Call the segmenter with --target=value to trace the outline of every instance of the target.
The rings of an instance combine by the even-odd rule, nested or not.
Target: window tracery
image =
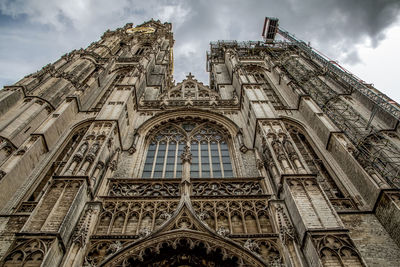
[[[143,178],[180,178],[182,174],[182,164],[180,158],[183,152],[185,145],[189,145],[192,156],[190,173],[192,178],[212,178],[233,177],[233,171],[228,143],[229,139],[229,134],[222,129],[206,121],[196,120],[181,120],[183,121],[170,122],[154,133],[150,133],[148,149],[143,171]]]
[[[103,210],[99,216],[99,220],[96,227],[96,234],[101,235],[131,235],[135,236],[140,234],[144,230],[152,231],[160,226],[167,219],[167,215],[172,214],[176,209],[178,202],[176,201],[158,201],[153,200],[149,201],[124,201],[114,202],[112,201],[103,203]]]
[[[232,236],[237,235],[261,234],[274,232],[270,219],[270,218],[265,209],[267,205],[267,200],[212,200],[214,201],[206,200],[193,200],[193,207],[197,214],[206,214],[204,221],[208,226],[216,231],[222,228],[226,228]]]
[[[360,266],[365,266],[363,263],[357,250],[349,236],[346,234],[334,234],[330,235],[321,235],[312,237],[317,248],[323,264],[325,265],[338,266],[353,266],[355,267]]]
[[[259,195],[263,194],[263,190],[260,181],[247,181],[245,182],[241,181],[237,182],[233,181],[228,181],[224,180],[223,182],[211,182],[207,181],[193,182],[192,184],[193,196],[202,196],[225,195],[234,196],[249,195]]]
[[[54,240],[52,239],[24,239],[22,240],[18,240],[14,249],[7,255],[2,263],[2,266],[27,266],[38,267],[42,265],[42,262],[46,253]]]

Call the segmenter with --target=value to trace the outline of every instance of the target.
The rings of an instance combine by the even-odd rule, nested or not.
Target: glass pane
[[[153,175],[153,178],[161,178],[162,174],[162,172],[156,171],[155,171]]]
[[[164,158],[165,154],[165,150],[159,150],[157,154],[157,158]]]
[[[182,174],[181,172],[176,172],[176,178],[181,178]]]
[[[225,164],[224,162],[223,167],[225,171],[229,170],[232,170],[232,167],[230,163],[229,164]]]
[[[218,157],[219,157],[219,153],[218,150],[211,150],[211,156]]]
[[[210,145],[211,151],[218,151],[218,144],[216,142],[212,142]]]
[[[220,164],[213,164],[213,171],[220,171],[221,169],[221,168]]]
[[[231,171],[224,171],[224,177],[233,177],[233,172]]]
[[[191,171],[198,171],[199,169],[199,168],[198,164],[192,164],[191,167]]]
[[[152,143],[149,145],[149,149],[147,150],[151,151],[155,151],[156,149],[156,143]]]
[[[212,162],[215,163],[219,163],[219,157],[217,156],[213,156],[212,158]]]
[[[146,164],[144,167],[144,171],[146,171],[151,172],[152,170],[152,164]]]
[[[208,171],[203,171],[202,173],[202,177],[205,178],[210,178],[210,172]]]
[[[222,172],[220,171],[214,171],[213,174],[214,178],[221,178],[222,176]]]
[[[174,155],[175,153],[176,144],[171,142],[172,143],[170,143],[168,148],[169,152],[173,152]]]
[[[159,145],[159,146],[158,150],[161,151],[165,151],[166,149],[166,143],[165,142],[161,142]]]
[[[152,165],[153,163],[153,157],[147,157],[146,160],[145,165]]]
[[[209,162],[209,157],[207,156],[208,157],[203,157],[201,158],[202,164],[208,164]]]
[[[222,157],[222,162],[225,163],[230,163],[230,158],[228,157]]]
[[[208,143],[206,143],[202,142],[200,146],[203,153],[203,151],[208,151]]]
[[[185,144],[184,142],[180,142],[178,148],[179,151],[183,151],[183,146],[184,148]]]
[[[182,171],[182,166],[179,162],[179,164],[177,164],[177,171]]]
[[[193,172],[195,171],[191,171],[191,175],[190,173],[192,179],[193,178],[199,178],[199,172],[197,171]]]
[[[155,153],[154,149],[153,151],[151,151],[149,150],[147,154],[147,157],[154,157]]]
[[[198,146],[197,142],[192,142],[191,146],[192,160],[192,164],[197,164],[198,162]]]
[[[227,150],[221,150],[221,153],[222,157],[229,157],[229,151]]]
[[[151,174],[151,172],[148,172],[144,171],[142,177],[145,178],[150,178]]]
[[[163,169],[163,164],[156,164],[155,167],[155,171],[162,171]]]
[[[165,172],[165,178],[173,178],[173,172]]]

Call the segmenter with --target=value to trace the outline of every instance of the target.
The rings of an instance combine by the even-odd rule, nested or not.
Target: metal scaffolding
[[[323,69],[330,72],[344,81],[369,99],[383,110],[385,111],[395,118],[395,119],[400,121],[400,108],[398,104],[384,94],[379,92],[377,89],[371,89],[365,85],[351,74],[342,70],[334,64],[318,53],[309,46],[303,41],[297,39],[293,35],[286,31],[281,28],[278,28],[278,33],[283,37],[288,40],[301,50],[307,54],[311,60],[318,62]]]
[[[321,79],[322,76],[327,77],[332,80],[336,77],[324,71],[322,66],[317,65],[313,65],[313,69],[301,62],[302,55],[301,51],[284,51],[279,53],[273,49],[268,49],[269,53],[275,61],[282,69],[289,78],[302,88],[305,93],[311,97],[322,110],[349,139],[355,145],[356,149],[353,154],[355,157],[366,170],[372,168],[388,182],[391,186],[400,187],[400,151],[395,144],[391,142],[390,138],[374,127],[358,112],[345,100],[343,94],[340,94],[334,90]],[[308,57],[308,62],[312,60]],[[347,91],[344,95],[348,95]]]
[[[400,149],[383,130],[375,128],[371,123],[374,115],[380,110],[387,113],[397,121],[400,121],[400,106],[391,99],[373,87],[368,87],[353,75],[343,70],[321,55],[303,41],[297,39],[293,35],[279,27],[278,19],[266,17],[264,25],[263,36],[269,53],[290,79],[298,84],[306,94],[310,96],[322,110],[349,139],[355,146],[357,150],[352,153],[362,166],[367,170],[373,170],[382,177],[392,186],[400,188]],[[366,97],[375,104],[369,120],[367,120],[346,101],[343,95],[351,94],[354,89]],[[295,49],[284,49],[280,52],[269,48],[274,41],[276,33],[290,42]],[[323,79],[329,80],[341,85],[343,92],[339,93],[329,86]]]

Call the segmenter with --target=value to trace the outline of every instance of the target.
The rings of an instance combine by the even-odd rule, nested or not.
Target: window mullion
[[[213,170],[213,163],[212,159],[211,150],[210,141],[208,141],[208,155],[209,159],[210,173],[210,177],[212,178],[214,177]]]
[[[217,144],[218,148],[219,164],[220,162],[221,174],[223,175],[221,175],[224,179],[225,175],[223,165],[222,159],[222,155],[221,150],[220,143],[218,140]]]
[[[168,151],[170,142],[168,139],[166,146],[166,148],[163,161],[163,168],[161,178],[165,178],[166,166],[166,161],[168,160],[166,160],[168,156]]]
[[[175,150],[174,168],[173,173],[173,177],[176,178],[177,166],[179,158],[178,159],[179,154],[178,156],[179,143],[180,142],[176,141]]]
[[[154,152],[153,164],[151,173],[150,178],[153,178],[155,167],[156,162],[158,153],[159,146],[159,142],[157,142],[156,147],[155,154]]]
[[[199,141],[198,148],[198,152],[199,164],[198,162],[199,166],[199,178],[203,178],[202,173],[202,158],[201,145],[201,141]]]

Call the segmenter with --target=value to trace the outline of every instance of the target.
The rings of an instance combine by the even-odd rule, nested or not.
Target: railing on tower
[[[343,70],[309,46],[303,41],[298,39],[287,31],[279,27],[278,20],[277,18],[272,18],[266,17],[265,20],[263,32],[263,36],[266,43],[269,43],[274,41],[276,34],[278,34],[293,44],[308,55],[312,59],[320,64],[321,67],[337,76],[347,83],[378,106],[400,122],[400,108],[398,104],[387,96],[376,89],[368,87],[361,81],[353,75]]]

